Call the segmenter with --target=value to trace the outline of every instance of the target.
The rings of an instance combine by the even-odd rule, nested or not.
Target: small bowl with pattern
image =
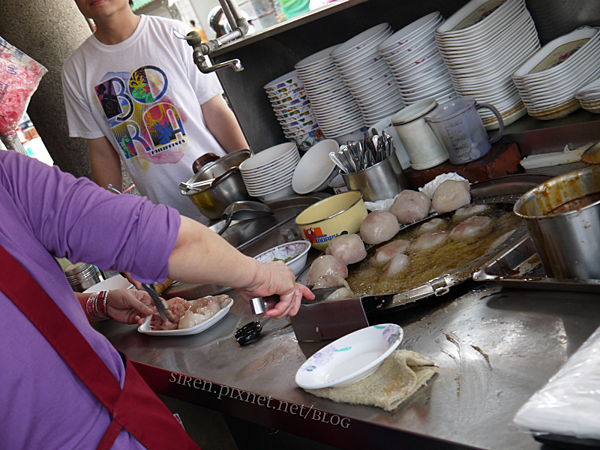
[[[367,327],[351,333],[329,344],[310,357],[297,371],[295,379],[297,385],[305,389],[320,389],[330,387],[342,387],[347,386],[363,379],[374,373],[388,356],[399,346],[403,338],[403,330],[399,325],[388,323]]]
[[[286,243],[272,248],[254,257],[262,264],[271,261],[283,261],[287,266],[291,268],[295,276],[298,276],[306,264],[308,253],[311,247],[310,242],[303,240]]]

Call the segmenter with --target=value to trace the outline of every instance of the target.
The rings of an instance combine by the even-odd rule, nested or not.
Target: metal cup
[[[402,170],[402,168],[395,151],[391,156],[384,160],[366,169],[357,172],[346,174],[342,172],[342,176],[349,190],[360,191],[363,195],[363,200],[371,202],[393,198],[409,185]]]
[[[103,280],[100,275],[99,270],[95,265],[80,262],[64,269],[64,272],[71,287],[75,292],[82,292]]]

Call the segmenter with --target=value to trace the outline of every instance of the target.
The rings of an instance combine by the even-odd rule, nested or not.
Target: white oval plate
[[[150,328],[150,324],[151,316],[148,316],[143,324],[138,327],[138,332],[149,335],[164,336],[181,336],[198,334],[210,328],[225,317],[233,304],[233,299],[229,299],[228,303],[224,306],[223,306],[219,312],[209,319],[191,328],[170,330],[154,330]]]
[[[353,383],[365,378],[376,371],[383,362],[401,343],[403,336],[403,329],[397,324],[382,324],[363,328],[347,335],[331,343],[310,357],[300,368],[296,373],[295,382],[304,389],[318,389],[328,387],[342,387]]]

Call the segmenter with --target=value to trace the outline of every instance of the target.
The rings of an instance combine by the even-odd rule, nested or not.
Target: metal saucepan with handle
[[[199,211],[210,219],[220,219],[225,209],[233,202],[251,199],[239,171],[239,165],[253,154],[249,150],[238,150],[205,165],[189,180],[179,185],[181,194],[188,197]]]

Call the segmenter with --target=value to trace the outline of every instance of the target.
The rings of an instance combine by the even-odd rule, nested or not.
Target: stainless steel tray
[[[550,290],[596,293],[600,293],[600,280],[557,279],[547,277],[545,271],[531,239],[527,235],[493,259],[489,261],[473,274],[473,279],[480,282],[491,281],[505,287],[521,289]]]
[[[513,234],[503,243],[486,254],[450,272],[429,281],[419,286],[396,293],[384,295],[363,297],[363,303],[367,312],[387,312],[388,310],[400,308],[422,299],[433,296],[440,296],[448,293],[452,287],[471,279],[474,273],[478,271],[486,262],[494,260],[501,254],[528,236],[525,226],[521,224]],[[547,175],[533,174],[516,174],[471,184],[471,196],[474,203],[493,204],[514,204],[522,194],[535,187],[551,177]],[[403,228],[414,226],[414,223]],[[423,220],[429,220],[433,215]]]
[[[416,287],[392,294],[384,295],[362,297],[366,312],[372,312],[388,310],[402,307],[422,299],[433,296],[441,296],[447,294],[451,289],[459,284],[471,279],[474,273],[484,264],[504,252],[522,239],[528,234],[525,227],[522,223],[509,238],[503,243],[483,256],[471,261],[463,266],[442,275]]]

